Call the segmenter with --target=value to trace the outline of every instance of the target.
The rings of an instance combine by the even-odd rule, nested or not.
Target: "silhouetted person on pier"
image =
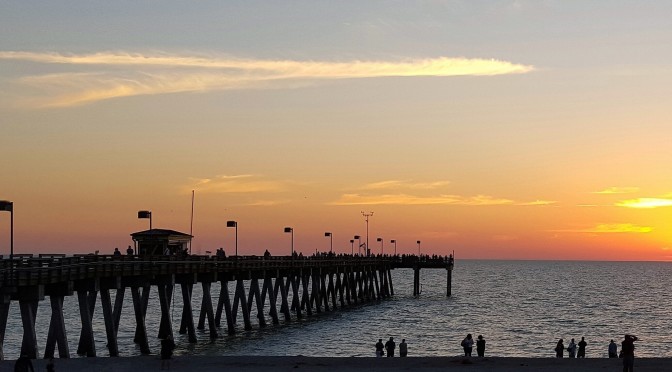
[[[408,352],[407,345],[407,344],[403,338],[402,341],[399,345],[399,349],[400,357],[406,357]]]
[[[385,344],[385,348],[387,352],[387,357],[392,357],[394,356],[394,352],[396,345],[396,344],[391,336],[388,341]]]
[[[382,339],[379,339],[377,343],[375,344],[376,352],[376,357],[381,357],[383,356],[383,352],[384,346],[382,342]]]
[[[126,254],[130,256],[131,256],[135,253],[134,252],[133,248],[129,245],[126,251]]]
[[[563,339],[559,339],[555,349],[557,359],[558,358],[563,358],[564,352],[564,346]]]
[[[268,250],[267,248],[264,253],[264,257],[266,258],[267,257],[271,257],[271,255],[269,251]]]
[[[161,370],[170,369],[170,360],[172,356],[175,345],[174,341],[170,335],[169,335],[161,341],[161,349],[160,353],[161,357]]]
[[[634,348],[635,350],[634,342],[639,339],[635,336],[626,334],[623,339],[622,344],[621,352],[623,356],[623,372],[634,372]]]
[[[569,358],[575,358],[576,356],[576,349],[577,347],[574,339],[572,338],[567,348]]]
[[[226,258],[226,254],[223,248],[219,248],[216,252],[216,257],[219,258]]]
[[[53,358],[49,358],[49,359],[46,365],[46,371],[49,372],[53,372],[55,371],[54,367],[54,363]]]
[[[461,346],[463,347],[465,355],[465,357],[470,357],[472,352],[473,348],[474,341],[471,334],[467,334],[466,338],[461,342]]]
[[[120,256],[121,256],[121,252],[120,252],[119,248],[115,247],[113,254],[113,256],[117,257]]]
[[[14,372],[34,372],[34,368],[31,360],[28,356],[27,354],[23,354],[16,360],[14,368]]]
[[[578,352],[577,357],[580,358],[585,358],[585,354],[587,343],[584,338],[583,336],[581,340],[578,344]]]
[[[618,358],[617,345],[614,341],[613,339],[609,342],[608,351],[609,358]]]
[[[480,357],[484,357],[485,347],[486,342],[482,335],[479,335],[476,342],[477,354]]]

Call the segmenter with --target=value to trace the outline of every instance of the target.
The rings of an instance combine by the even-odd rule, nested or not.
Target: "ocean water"
[[[281,320],[279,325],[273,325],[268,315],[266,328],[260,328],[256,322],[256,307],[252,312],[253,331],[244,331],[240,313],[237,320],[237,334],[229,336],[226,332],[226,322],[223,318],[220,337],[213,341],[208,340],[208,331],[197,331],[198,344],[189,344],[185,335],[179,335],[181,293],[177,286],[171,311],[178,355],[294,355],[348,357],[368,357],[374,355],[374,345],[380,337],[385,341],[392,336],[398,344],[405,337],[411,356],[455,356],[461,354],[460,342],[468,332],[475,337],[481,333],[486,340],[486,356],[553,357],[555,344],[562,337],[568,345],[569,339],[585,337],[588,344],[586,357],[606,357],[609,340],[614,339],[619,345],[625,333],[637,335],[636,352],[637,357],[672,357],[672,263],[651,262],[506,261],[457,260],[454,268],[452,297],[446,297],[446,271],[442,269],[422,269],[421,274],[422,294],[417,298],[412,296],[412,269],[397,269],[392,272],[395,295],[392,299],[319,314],[288,322]],[[139,349],[132,341],[135,328],[130,292],[126,292],[118,337],[121,356],[139,355]],[[18,304],[12,302],[3,349],[8,360],[18,357],[22,334]],[[81,330],[76,296],[65,299],[64,308],[71,354],[75,354]],[[152,290],[146,322],[152,351],[157,354],[160,348],[157,335],[160,317],[157,292]],[[39,353],[43,354],[50,317],[48,297],[39,307],[36,321]],[[94,315],[94,329],[98,356],[107,356],[106,339],[99,298]],[[193,303],[194,314],[199,314],[201,297],[200,286],[194,286]],[[219,294],[219,284],[212,284],[212,294],[215,305]]]

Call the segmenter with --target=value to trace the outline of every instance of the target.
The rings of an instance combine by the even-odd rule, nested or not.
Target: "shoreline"
[[[597,358],[575,359],[565,358],[477,357],[408,357],[404,358],[346,357],[258,356],[178,356],[171,359],[170,371],[181,372],[193,372],[196,368],[199,372],[222,371],[321,371],[366,370],[370,372],[419,370],[426,371],[443,371],[447,368],[473,372],[499,371],[504,372],[525,371],[557,372],[570,370],[591,372],[620,370],[622,366],[622,359]],[[108,372],[160,370],[161,361],[157,355],[148,356],[120,357],[113,358],[109,357],[54,359],[55,371],[82,372]],[[639,371],[655,371],[672,370],[672,358],[635,358],[635,368]],[[15,360],[0,361],[0,372],[13,371]],[[35,371],[45,371],[46,359],[32,360]]]

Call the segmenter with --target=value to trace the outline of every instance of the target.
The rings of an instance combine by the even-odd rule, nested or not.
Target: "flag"
[[[0,201],[0,211],[8,211],[12,212],[13,210],[13,202],[9,201]]]
[[[151,211],[138,211],[138,218],[151,218]]]

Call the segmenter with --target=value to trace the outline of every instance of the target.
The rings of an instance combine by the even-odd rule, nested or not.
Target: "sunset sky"
[[[391,239],[396,239],[398,253],[421,252],[443,254],[454,251],[458,259],[672,260],[672,43],[672,2],[652,1],[469,0],[385,1],[64,1],[8,0],[0,4],[0,200],[14,201],[15,253],[108,253],[131,244],[130,233],[147,229],[149,221],[136,218],[138,210],[152,210],[154,227],[190,232],[191,196],[194,189],[193,254],[222,247],[232,255],[235,233],[225,221],[238,220],[239,254],[289,254],[291,237],[282,228],[294,227],[295,250],[308,254],[331,248],[324,232],[332,232],[335,252],[350,252],[353,235],[367,235],[363,212],[375,212],[369,221],[370,249],[392,251]],[[0,255],[9,253],[10,214],[0,212]]]

